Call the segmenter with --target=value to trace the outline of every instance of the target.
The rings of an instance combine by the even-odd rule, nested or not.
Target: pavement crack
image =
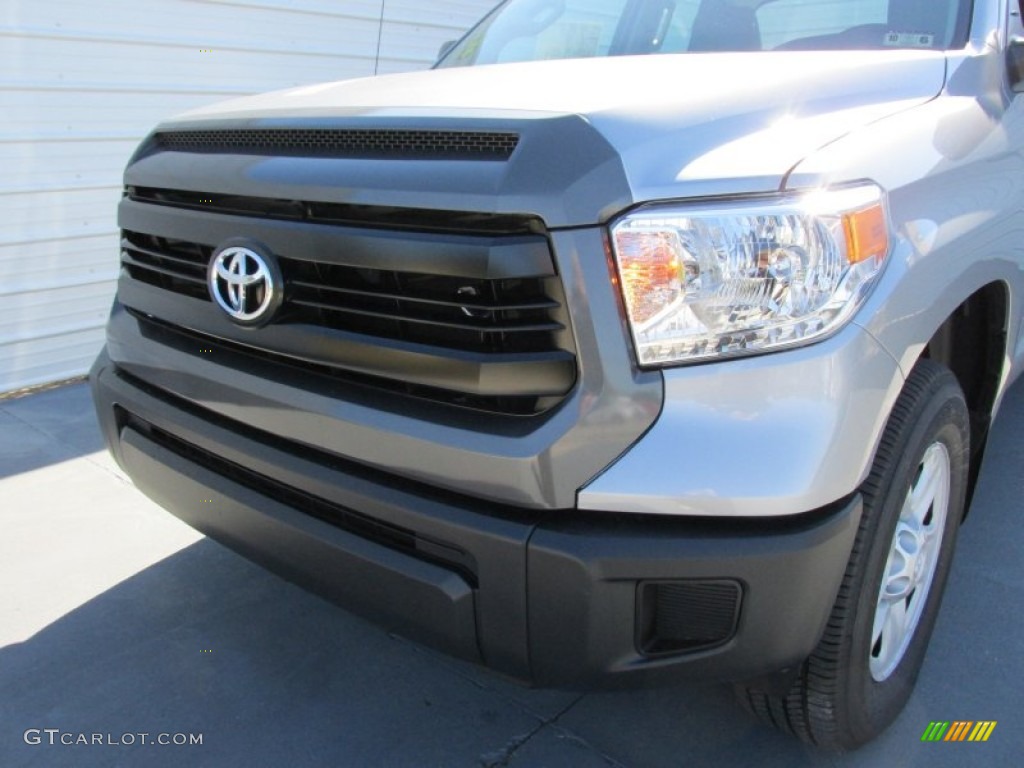
[[[556,725],[554,727],[556,732],[557,738],[570,742],[595,754],[609,766],[612,768],[629,768],[625,764],[617,760],[611,756],[597,748],[585,739],[566,729]]]
[[[527,733],[514,736],[499,750],[482,754],[479,759],[482,768],[507,768],[516,753],[540,732],[549,726],[553,726],[583,698],[582,693],[552,716],[547,718],[539,718],[538,724]]]
[[[479,759],[482,768],[504,768],[508,766],[510,761],[516,752],[547,725],[542,721],[533,729],[527,733],[514,736],[499,750],[482,754]]]

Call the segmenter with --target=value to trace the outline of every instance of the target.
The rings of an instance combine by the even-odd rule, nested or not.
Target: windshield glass
[[[506,0],[454,47],[437,65],[443,67],[570,58],[643,54],[742,51],[886,49],[907,48],[940,50],[961,47],[966,43],[972,0]]]

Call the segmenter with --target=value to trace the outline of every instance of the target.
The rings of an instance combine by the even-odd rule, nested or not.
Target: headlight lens
[[[622,289],[640,365],[656,366],[759,353],[822,339],[842,327],[861,303],[880,271],[889,250],[889,231],[883,191],[871,183],[771,200],[649,206],[634,211],[612,224],[612,238]]]

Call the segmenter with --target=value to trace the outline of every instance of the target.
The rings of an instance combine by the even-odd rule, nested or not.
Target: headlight
[[[656,366],[759,353],[822,339],[841,328],[860,305],[880,271],[889,249],[889,230],[883,193],[876,185],[866,184],[790,197],[733,202],[652,205],[635,210],[613,224],[611,233],[623,294],[640,365]]]

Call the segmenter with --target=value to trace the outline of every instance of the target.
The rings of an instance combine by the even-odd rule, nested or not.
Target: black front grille
[[[218,199],[211,195],[130,188],[121,208],[121,302],[139,316],[197,336],[203,348],[219,343],[265,361],[449,405],[517,416],[539,414],[552,408],[568,395],[576,381],[575,351],[562,286],[555,270],[548,241],[537,219],[504,215],[489,223],[485,214],[442,215],[448,229],[419,230],[414,223],[428,219],[428,212],[392,209],[386,221],[397,224],[394,228],[334,224],[308,218],[320,204],[234,197],[222,203],[247,214],[201,209],[201,201]],[[207,283],[209,265],[217,246],[240,237],[250,238],[277,260],[285,286],[283,300],[270,321],[258,329],[238,327],[211,299]],[[368,213],[350,204],[338,213],[351,222],[360,222]]]
[[[311,156],[434,159],[507,160],[518,145],[519,137],[515,133],[468,131],[333,129],[299,128],[283,129],[267,128],[263,129],[214,129],[159,132],[155,135],[156,146],[167,151],[296,156]]]
[[[562,306],[552,297],[554,277],[484,279],[373,269],[282,258],[278,259],[287,288],[284,304],[274,323],[296,323],[347,331],[377,337],[482,353],[505,354],[551,350],[554,336],[566,329],[554,316]],[[191,298],[210,302],[206,274],[213,247],[129,231],[122,231],[122,264],[133,279]]]

